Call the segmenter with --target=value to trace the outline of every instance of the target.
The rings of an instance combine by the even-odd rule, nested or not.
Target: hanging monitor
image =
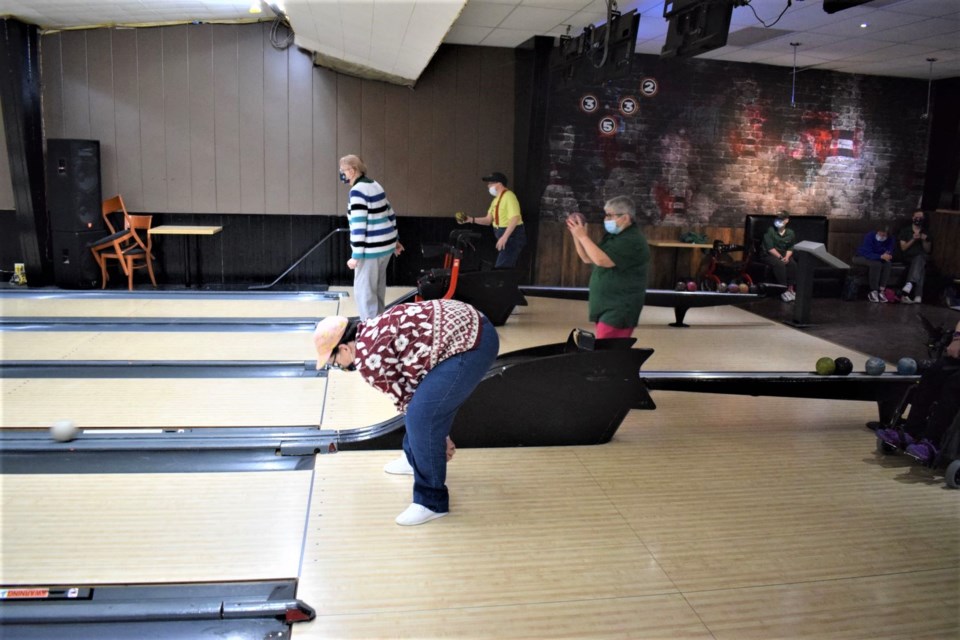
[[[665,43],[661,51],[661,58],[680,57],[692,57],[724,46],[727,40],[733,7],[733,0],[667,0],[664,4],[664,18],[668,20],[668,30]]]
[[[550,67],[556,80],[561,84],[579,85],[596,83],[626,76],[629,72],[635,57],[635,49],[640,17],[635,10],[622,15],[614,12],[608,23],[594,27],[589,25],[578,37],[562,37]]]

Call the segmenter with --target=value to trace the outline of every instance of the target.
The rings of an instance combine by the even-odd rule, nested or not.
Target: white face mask
[[[487,189],[490,194],[490,195],[496,197],[498,194],[497,189],[495,186],[491,186]]]
[[[875,235],[876,240],[879,242],[885,242],[887,238],[887,236],[886,235],[882,235],[878,233],[878,234]]]

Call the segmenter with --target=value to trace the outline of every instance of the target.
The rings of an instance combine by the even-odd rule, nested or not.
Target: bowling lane
[[[59,420],[72,420],[81,428],[114,428],[277,427],[315,425],[325,430],[353,429],[381,423],[394,418],[397,414],[387,397],[366,385],[358,375],[337,372],[329,377],[233,378],[66,378],[0,379],[0,395],[3,405],[0,428],[46,429]]]
[[[167,583],[297,578],[312,477],[312,471],[273,471],[257,473],[241,472],[203,473],[8,474],[0,475],[2,511],[0,558],[0,585],[77,585]]]
[[[315,360],[316,356],[311,339],[312,326],[307,329],[276,331],[175,331],[149,332],[115,331],[92,332],[88,331],[21,331],[0,333],[3,359],[8,361],[133,360],[206,360],[235,361],[268,360],[298,361]]]
[[[51,295],[35,294],[0,294],[0,307],[3,317],[90,318],[279,318],[302,317],[319,318],[337,314],[351,316],[357,315],[356,304],[352,296],[352,287],[331,287],[328,295],[321,293],[247,293],[243,292],[215,294],[170,292],[116,293],[101,294],[96,292]],[[388,287],[386,299],[390,302],[406,297],[412,290],[408,287]]]

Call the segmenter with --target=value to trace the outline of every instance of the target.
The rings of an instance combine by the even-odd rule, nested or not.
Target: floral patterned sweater
[[[389,396],[400,412],[405,412],[419,383],[437,364],[450,357],[474,349],[480,341],[481,323],[479,312],[470,305],[456,300],[440,299],[396,305],[380,315],[363,322],[358,327],[356,338],[356,368],[368,384]]]

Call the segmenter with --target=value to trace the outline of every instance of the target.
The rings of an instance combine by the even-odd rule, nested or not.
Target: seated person
[[[926,217],[922,210],[916,210],[912,216],[912,224],[901,229],[899,236],[899,247],[903,261],[909,265],[906,281],[899,295],[900,302],[908,304],[921,302],[923,290],[925,268],[932,248],[932,239],[925,227]]]
[[[887,286],[890,274],[894,249],[894,240],[889,234],[889,229],[885,226],[866,233],[852,260],[853,264],[868,267],[869,290],[868,297],[869,302],[887,302],[884,292]]]
[[[786,284],[788,288],[781,295],[781,301],[790,302],[795,301],[796,262],[793,258],[793,248],[797,241],[796,234],[788,226],[790,214],[786,211],[781,211],[770,228],[765,232],[761,245],[763,253],[762,261],[771,267],[775,279],[778,284]]]
[[[876,433],[878,438],[893,446],[906,448],[907,453],[930,465],[937,461],[944,436],[960,410],[960,322],[958,322],[952,338],[943,355],[922,376],[911,402],[910,412],[901,431],[895,428],[878,429]]]

